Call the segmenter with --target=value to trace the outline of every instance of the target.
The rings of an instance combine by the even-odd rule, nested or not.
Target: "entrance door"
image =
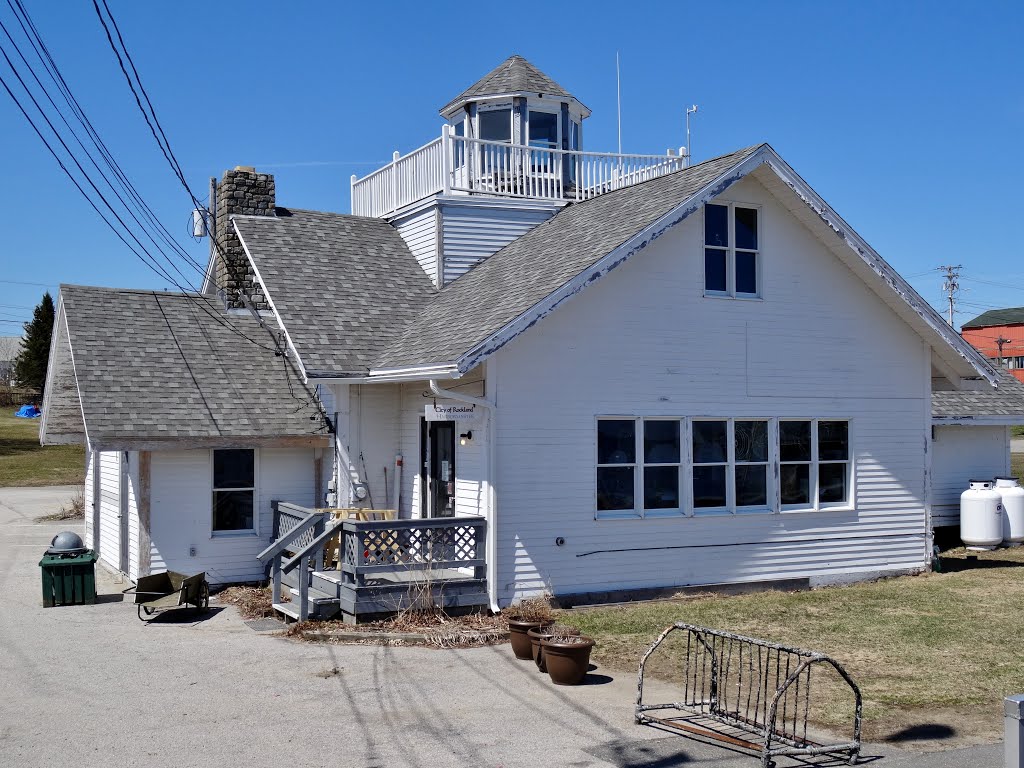
[[[452,421],[428,421],[424,419],[421,423],[421,454],[423,459],[421,479],[421,509],[423,517],[429,518],[444,517],[453,517],[455,513],[455,453],[456,423]]]
[[[130,566],[129,535],[129,519],[130,515],[129,498],[129,475],[128,460],[129,454],[122,451],[120,459],[119,498],[119,537],[120,543],[119,570],[128,575]]]

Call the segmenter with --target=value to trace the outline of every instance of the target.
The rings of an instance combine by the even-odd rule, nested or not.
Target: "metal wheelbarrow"
[[[205,578],[205,571],[191,576],[171,571],[139,577],[134,590],[127,590],[126,594],[134,593],[139,619],[145,621],[143,614],[150,616],[158,611],[183,607],[193,606],[198,610],[209,610],[209,585]]]

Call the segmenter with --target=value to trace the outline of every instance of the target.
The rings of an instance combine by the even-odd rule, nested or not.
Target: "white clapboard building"
[[[309,600],[352,615],[383,610],[380,590],[430,566],[441,570],[457,604],[500,606],[545,590],[569,601],[723,583],[815,585],[925,569],[931,562],[934,525],[956,523],[950,507],[971,472],[990,476],[1008,471],[1009,425],[1024,422],[1024,392],[968,344],[766,143],[691,165],[684,153],[644,156],[589,152],[582,145],[586,106],[524,59],[515,55],[444,107],[439,137],[352,184],[352,216],[278,207],[272,177],[243,167],[228,172],[213,191],[211,261],[203,294],[62,287],[42,431],[44,442],[85,441],[91,454],[86,537],[106,563],[134,577],[152,570],[207,571],[213,581],[257,580],[298,548],[314,559]],[[312,509],[324,506],[394,511],[337,524]],[[321,562],[312,539],[339,535],[338,563]]]

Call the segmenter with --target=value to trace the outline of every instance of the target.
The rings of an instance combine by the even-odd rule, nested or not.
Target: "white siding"
[[[99,556],[111,568],[120,569],[120,453],[116,451],[105,451],[100,453],[99,465],[100,469],[99,495],[100,511],[100,547]]]
[[[437,240],[437,207],[432,203],[430,207],[425,210],[416,211],[406,216],[397,218],[393,223],[421,267],[436,286],[438,277]]]
[[[1008,428],[1003,426],[937,426],[934,431],[932,476],[933,502],[932,518],[934,526],[959,525],[959,506],[961,493],[967,489],[971,479],[990,479],[995,476],[1009,474],[1010,449]]]
[[[360,479],[369,485],[371,498],[366,505],[378,509],[386,509],[391,507],[390,495],[394,480],[393,468],[395,456],[399,451],[399,415],[401,388],[398,384],[352,385],[350,407],[355,416],[354,428],[349,431],[351,457]],[[385,467],[387,479],[385,483]]]
[[[546,588],[558,593],[807,577],[816,583],[926,565],[925,448],[930,422],[929,352],[924,342],[753,179],[747,178],[728,189],[728,199],[761,205],[762,300],[703,298],[703,219],[693,215],[495,355],[498,432],[498,591],[502,601]],[[595,520],[596,415],[810,417],[850,419],[856,507],[845,511],[614,520]]]
[[[475,265],[552,216],[558,208],[543,206],[518,206],[504,200],[502,205],[481,205],[445,203],[441,215],[444,285],[452,282]]]
[[[130,579],[137,580],[139,573],[139,520],[137,499],[139,458],[138,452],[128,452],[128,473],[126,477],[127,487],[122,488],[122,493],[128,493],[128,505],[127,509],[128,517],[128,575]]]
[[[88,548],[94,548],[93,530],[94,500],[94,452],[86,449],[86,471],[83,489],[84,513],[83,540]]]
[[[151,500],[152,572],[171,570],[188,573],[205,571],[211,584],[256,581],[264,578],[264,568],[256,559],[256,555],[269,543],[272,532],[272,501],[276,499],[309,507],[314,505],[314,450],[310,448],[261,448],[257,452],[258,531],[256,535],[213,535],[211,530],[212,480],[211,454],[209,450],[153,451],[151,469]]]

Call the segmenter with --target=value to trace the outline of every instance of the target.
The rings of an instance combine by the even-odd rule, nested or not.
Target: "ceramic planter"
[[[515,657],[521,660],[529,660],[534,658],[531,648],[531,643],[527,631],[550,625],[552,621],[532,620],[528,621],[513,619],[509,619],[510,641]]]
[[[539,670],[543,673],[547,671],[544,658],[542,641],[551,637],[551,632],[554,625],[547,625],[529,630],[528,629],[527,635],[531,645],[531,651],[532,657]],[[579,631],[570,627],[558,627],[558,631],[562,634],[567,634],[578,635]]]
[[[560,685],[577,685],[583,682],[588,670],[591,651],[595,644],[594,639],[584,636],[580,636],[572,640],[558,640],[549,638],[541,640],[544,663],[553,683]]]

